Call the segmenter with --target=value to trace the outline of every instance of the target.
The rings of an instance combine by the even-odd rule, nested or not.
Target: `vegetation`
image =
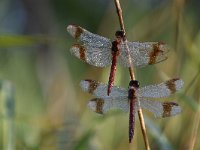
[[[91,95],[82,92],[79,86],[80,80],[87,78],[96,80],[107,83],[110,68],[97,68],[82,62],[70,54],[69,49],[71,45],[76,41],[67,33],[66,28],[68,24],[77,24],[85,28],[94,33],[113,39],[115,31],[119,28],[118,19],[113,1],[91,0],[86,1],[78,0],[58,0],[47,1],[33,0],[20,1],[2,0],[0,3],[0,71],[1,87],[0,110],[1,114],[0,133],[0,149],[33,150],[62,150],[66,149],[85,150],[92,149],[107,150],[136,149],[140,150],[145,148],[138,118],[136,117],[135,135],[132,144],[128,144],[128,114],[124,113],[119,110],[111,110],[107,115],[101,116],[96,114],[88,109],[87,102],[91,99]],[[140,1],[135,0],[121,1],[121,2],[128,41],[163,41],[170,46],[169,58],[165,61],[156,65],[147,67],[140,69],[136,69],[136,76],[142,86],[155,83],[159,83],[167,79],[175,77],[179,77],[183,79],[185,83],[184,88],[177,94],[169,98],[159,100],[164,101],[173,100],[179,103],[182,108],[182,113],[177,116],[164,119],[155,119],[153,115],[147,111],[143,111],[147,130],[147,134],[150,144],[151,149],[173,150],[180,149],[200,149],[199,135],[200,131],[199,126],[200,117],[199,108],[200,96],[199,92],[200,86],[200,34],[199,1],[195,0],[188,1],[180,0],[170,1],[144,0]],[[114,84],[127,87],[129,82],[129,76],[128,69],[118,66]]]

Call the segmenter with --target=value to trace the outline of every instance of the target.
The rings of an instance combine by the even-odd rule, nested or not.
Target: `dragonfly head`
[[[116,40],[119,42],[121,42],[125,35],[124,31],[118,30],[117,32],[116,30],[115,37],[116,35]]]
[[[135,89],[139,88],[139,81],[135,80],[131,80],[129,83],[129,88],[137,88]]]

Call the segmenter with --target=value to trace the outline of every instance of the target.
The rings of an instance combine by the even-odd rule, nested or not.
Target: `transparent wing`
[[[77,44],[76,44],[72,46],[70,50],[72,54],[76,56],[78,58],[86,62],[91,65],[98,67],[105,67],[111,64],[112,60],[111,51],[106,48],[102,47],[104,48],[93,47],[89,46],[85,46]]]
[[[107,38],[94,34],[79,26],[75,25],[70,25],[67,27],[67,31],[71,34],[71,36],[80,41],[83,42],[84,47],[85,46],[87,46],[95,48],[106,48],[110,50],[111,46],[112,46],[111,41]]]
[[[176,78],[169,80],[165,82],[159,84],[146,86],[139,89],[138,92],[138,96],[141,97],[157,98],[166,97],[174,93],[182,88],[184,83],[183,80]]]
[[[73,25],[69,25],[67,28],[68,32],[76,39],[84,43],[82,44],[77,44],[73,45],[71,49],[70,48],[71,53],[75,55],[75,56],[91,65],[93,65],[99,67],[104,67],[110,64],[111,64],[112,55],[111,52],[111,47],[112,45],[110,40],[104,37],[94,34],[79,26]]]
[[[168,46],[163,43],[159,42],[143,42],[145,43],[139,42],[128,42],[127,40],[127,43],[129,50],[130,57],[132,62],[134,66],[139,67],[144,67],[144,66],[158,63],[167,59],[167,58],[166,54],[169,50]],[[126,67],[130,67],[130,63],[129,63],[127,50],[124,41],[120,46],[120,50],[119,63],[122,65]]]
[[[140,98],[139,101],[140,99],[140,104],[141,108],[143,108],[147,110],[148,110],[153,113],[155,117],[159,118],[164,117],[168,117],[176,115],[180,113],[181,113],[181,108],[177,103],[171,102],[165,102],[153,101]]]
[[[113,98],[109,99],[110,98],[103,99],[99,98],[95,98],[93,99],[88,102],[88,107],[93,111],[100,114],[104,114],[105,113],[111,109],[120,109],[125,112],[128,112],[129,110],[129,103],[127,98],[122,99],[118,98],[119,99],[111,99]]]
[[[88,92],[92,94],[96,97],[102,99],[108,99],[110,100],[121,99],[119,100],[123,99],[127,99],[128,95],[128,90],[124,88],[116,87],[118,86],[113,86],[112,90],[109,96],[107,94],[107,86],[109,85],[105,84],[104,84],[94,80],[82,80],[80,83],[80,85],[83,91]]]

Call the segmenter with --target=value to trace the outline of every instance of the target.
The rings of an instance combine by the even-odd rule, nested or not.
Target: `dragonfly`
[[[116,70],[116,65],[118,63],[125,67],[131,67],[132,65],[138,67],[143,67],[147,65],[150,65],[158,63],[167,59],[167,52],[169,51],[169,47],[165,43],[161,42],[134,42],[124,41],[124,36],[125,36],[123,31],[116,31],[115,35],[116,37],[114,41],[102,36],[94,34],[79,26],[75,25],[68,25],[67,30],[71,35],[73,37],[80,43],[73,45],[70,49],[71,53],[83,61],[91,65],[98,67],[105,67],[111,65],[107,91],[107,95],[109,95],[111,91],[112,87],[114,83],[114,78]]]
[[[129,83],[128,89],[120,87],[114,86],[109,96],[106,93],[107,88],[107,84],[102,83],[94,80],[83,80],[79,83],[81,87],[84,92],[88,92],[96,97],[92,99],[88,102],[88,107],[93,111],[99,114],[104,114],[111,109],[120,109],[125,112],[129,112],[129,144],[132,141],[134,134],[135,114],[139,108],[145,109],[153,113],[155,117],[160,118],[170,117],[179,114],[181,111],[181,107],[177,103],[173,102],[165,102],[155,101],[151,99],[153,98],[160,98],[167,97],[179,90],[183,87],[184,81],[178,78],[176,78],[163,82],[159,84],[145,86],[140,88],[138,80],[131,80]],[[146,98],[151,98],[150,100]]]

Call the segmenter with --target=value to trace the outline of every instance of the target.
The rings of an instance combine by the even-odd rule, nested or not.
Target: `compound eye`
[[[135,83],[135,87],[139,88],[139,83],[136,79]]]
[[[132,80],[129,82],[129,86],[133,86],[138,88],[139,86],[139,82],[136,80]]]
[[[120,30],[121,31],[116,31],[115,35],[116,37],[120,37],[123,38],[124,36],[124,32]]]

